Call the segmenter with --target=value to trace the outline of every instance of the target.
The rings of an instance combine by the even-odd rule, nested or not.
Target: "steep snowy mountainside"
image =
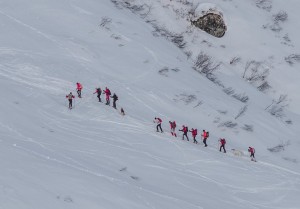
[[[287,118],[292,120],[292,124],[288,124],[265,111],[265,107],[272,102],[272,97],[260,92],[237,76],[239,70],[231,71],[231,66],[224,64],[217,74],[221,81],[234,88],[237,93],[246,93],[250,99],[248,103],[244,103],[225,93],[220,87],[192,69],[193,63],[182,50],[164,38],[153,36],[153,27],[137,15],[109,1],[50,0],[10,1],[0,1],[0,23],[3,32],[0,38],[0,86],[3,96],[0,105],[0,188],[0,208],[10,209],[55,208],[190,208],[242,208],[295,208],[299,206],[300,177],[299,159],[299,115],[286,110]],[[199,38],[203,37],[217,46],[225,43],[226,47],[220,51],[196,42],[192,45],[187,36],[187,49],[203,51],[224,62],[230,58],[231,49],[237,49],[238,45],[230,47],[232,41],[229,34],[222,39],[214,39],[200,31]],[[204,148],[198,135],[199,145],[181,140],[181,132],[176,131],[179,137],[171,137],[168,120],[177,120],[177,130],[184,124],[198,129],[199,135],[203,128],[210,131],[209,146]],[[118,95],[117,110],[98,102],[94,90],[98,87],[108,87]],[[159,17],[155,10],[163,11],[162,2],[176,6],[179,1],[152,1],[154,9],[149,17],[156,17],[159,22],[167,21],[178,30],[172,17],[173,13],[161,12]],[[83,84],[83,99],[74,99],[74,109],[68,110],[65,95],[72,90],[74,94],[77,81]],[[221,1],[224,14],[235,4],[248,9],[248,1]],[[164,133],[155,133],[154,116],[162,117]],[[227,139],[227,154],[218,152],[218,140],[221,136]],[[255,146],[258,163],[251,162],[247,152],[248,146]],[[235,119],[240,110],[247,104],[247,110],[245,114]],[[233,147],[245,155],[239,157],[230,152]],[[283,150],[271,153],[268,149],[281,145]],[[122,117],[119,113],[120,107],[125,108],[126,116]],[[247,126],[254,130],[246,131]]]
[[[299,24],[297,12],[297,8],[298,2],[294,0],[287,3],[279,0],[249,1],[239,1],[235,0],[225,1],[213,0],[209,1],[196,0],[198,1],[168,1],[162,0],[150,2],[143,0],[131,1],[131,5],[150,5],[150,11],[145,19],[152,20],[156,20],[155,24],[166,27],[169,30],[183,35],[187,43],[185,50],[192,52],[194,58],[202,51],[213,57],[217,61],[222,62],[222,72],[219,72],[222,81],[229,74],[235,73],[237,78],[241,78],[245,70],[246,62],[255,61],[261,63],[263,69],[269,69],[269,74],[266,79],[271,87],[267,92],[271,97],[276,98],[281,94],[287,94],[289,99],[289,109],[294,112],[299,114],[299,105],[300,100],[296,90],[298,87],[300,75],[298,70],[299,66],[299,53],[300,42],[298,38],[298,32]],[[201,16],[203,11],[210,10],[221,12],[227,26],[227,30],[224,37],[217,39],[203,31],[191,26],[189,21],[194,20]],[[291,55],[298,55],[298,61],[293,60],[293,65],[285,61]],[[234,58],[239,58],[240,61],[235,65],[228,64]],[[237,87],[230,83],[223,81],[225,86]],[[194,15],[189,15],[190,12],[195,10]]]
[[[216,127],[227,137],[233,138],[235,144],[242,144],[251,142],[264,150],[268,147],[282,146],[290,150],[285,152],[295,156],[299,145],[298,134],[298,119],[297,98],[296,87],[288,91],[286,87],[297,85],[297,82],[290,82],[289,77],[297,78],[296,63],[290,74],[282,73],[276,63],[280,63],[290,70],[291,66],[283,62],[285,53],[294,53],[299,49],[297,40],[293,41],[293,46],[283,44],[280,35],[284,33],[295,34],[298,30],[292,29],[291,24],[297,24],[293,18],[293,9],[287,5],[281,9],[292,14],[287,21],[279,25],[283,31],[275,32],[269,28],[263,29],[263,24],[271,27],[273,16],[279,8],[277,1],[222,1],[212,1],[208,3],[201,1],[192,2],[186,1],[160,1],[150,2],[139,0],[124,4],[120,1],[113,1],[123,11],[130,11],[156,27],[179,34],[183,34],[186,41],[186,47],[181,51],[186,52],[192,52],[194,58],[201,51],[210,55],[216,62],[221,61],[220,70],[216,72],[217,77],[223,87],[217,89],[215,85],[213,91],[208,91],[202,81],[198,81],[195,89],[199,89],[200,103],[204,102],[199,111],[205,122],[205,126],[211,129]],[[228,30],[224,37],[220,39],[214,37],[202,31],[191,28],[187,14],[194,6],[198,12],[211,7],[221,11],[228,25]],[[241,78],[246,64],[251,61],[259,64],[259,71],[270,70],[266,81],[271,85],[271,89],[261,92],[256,89],[257,83],[246,82]],[[235,95],[246,95],[250,100],[243,103],[230,98],[224,98],[224,91],[231,88]],[[283,95],[287,94],[288,99],[278,106],[270,105],[278,102],[279,94]],[[249,127],[254,126],[255,137],[252,132],[240,131],[242,127]],[[246,115],[233,120],[243,108],[246,108]],[[230,65],[229,61],[234,57],[242,59],[235,65]],[[277,120],[267,111],[274,108],[273,114],[278,114]],[[227,125],[235,127],[232,129],[222,127]],[[184,71],[190,71],[191,67],[186,67]],[[283,54],[280,50],[283,46],[285,50]],[[284,145],[290,143],[294,145],[285,147]],[[291,156],[287,157],[280,156],[289,159],[294,159]],[[295,95],[291,102],[290,95]],[[282,107],[283,111],[275,112]],[[187,61],[192,66],[192,60]],[[233,21],[240,21],[239,25]],[[285,30],[286,25],[291,26]],[[189,96],[193,94],[184,92]],[[194,114],[199,120],[198,114]],[[295,123],[291,126],[287,123]],[[133,8],[144,8],[139,10]],[[228,104],[227,99],[231,100]]]

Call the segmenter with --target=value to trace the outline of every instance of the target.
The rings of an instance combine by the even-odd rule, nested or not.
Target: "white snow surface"
[[[150,0],[128,1],[139,4],[151,4],[151,11],[144,19],[125,8],[115,6],[111,1],[81,0],[1,0],[0,5],[0,86],[1,90],[0,117],[0,209],[99,209],[135,209],[180,209],[208,208],[237,209],[300,209],[300,203],[300,144],[299,137],[300,107],[299,82],[300,78],[299,63],[290,66],[283,60],[287,55],[299,53],[299,15],[300,1],[265,0],[265,5],[272,5],[271,10],[259,8],[254,0],[230,0],[192,1],[196,4],[213,5],[222,13],[228,28],[224,37],[219,39],[196,29],[184,34],[187,44],[185,49],[180,49],[164,38],[153,36],[153,28],[146,20],[155,19],[159,25],[164,25],[171,31],[182,33],[191,27],[186,19],[178,17],[174,11],[186,8],[185,1]],[[193,60],[201,50],[223,64],[216,75],[226,87],[231,87],[237,92],[249,96],[249,102],[243,103],[224,93],[222,88],[192,69]],[[262,93],[241,78],[245,64],[249,60],[262,61],[271,71],[268,79],[272,87],[268,92]],[[94,92],[96,87],[107,87],[118,95],[117,110],[98,102]],[[285,116],[281,118],[274,117],[265,109],[279,94],[288,94],[289,106],[284,109]],[[272,22],[272,15],[280,11],[287,11],[288,21],[280,23],[283,31],[275,32],[261,26]],[[181,140],[181,134],[178,130],[184,124],[198,129],[198,144]],[[71,91],[75,94],[76,82],[81,82],[83,86],[82,99],[75,98],[74,109],[68,110],[65,95]],[[164,133],[156,133],[153,117],[162,117]],[[170,136],[168,120],[177,120],[177,138]],[[218,151],[218,141],[221,136],[227,139],[227,154]],[[208,147],[203,147],[200,134],[204,128],[209,131]],[[255,146],[257,162],[251,162],[247,152],[249,146]],[[234,66],[228,63],[235,56],[241,57],[241,62]],[[235,120],[241,108],[248,104],[246,113]],[[283,148],[280,152],[271,152],[267,149],[279,146]],[[230,149],[240,150],[244,155],[236,157]],[[286,33],[290,39],[289,43],[283,44],[283,37]],[[102,28],[101,22],[106,16],[110,21]],[[191,51],[193,55],[189,60],[183,51]],[[253,127],[253,131],[244,131],[245,124]],[[224,126],[225,121],[236,125],[232,128]],[[119,115],[120,107],[124,108],[126,116]]]

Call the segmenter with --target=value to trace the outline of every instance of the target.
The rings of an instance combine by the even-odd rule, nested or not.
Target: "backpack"
[[[209,132],[206,132],[206,136],[208,139],[209,135]]]
[[[109,89],[107,89],[108,93],[108,95],[111,95],[111,93]]]
[[[197,135],[197,129],[194,129],[194,134]]]
[[[255,149],[251,147],[249,147],[248,152],[253,153],[255,153]]]
[[[190,131],[189,130],[187,126],[185,128],[186,132]]]
[[[157,118],[160,123],[163,121],[159,118]]]
[[[226,140],[224,139],[225,138],[221,139],[221,144],[224,145],[226,144]]]
[[[172,124],[173,128],[176,128],[176,122],[174,120]]]

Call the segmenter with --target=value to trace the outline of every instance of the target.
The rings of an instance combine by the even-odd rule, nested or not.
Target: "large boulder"
[[[204,15],[193,21],[192,19],[191,23],[202,30],[203,30],[211,35],[212,35],[219,38],[223,37],[227,29],[227,28],[223,19],[221,15],[213,13],[208,13]]]

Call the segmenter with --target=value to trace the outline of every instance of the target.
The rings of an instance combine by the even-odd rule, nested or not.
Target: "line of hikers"
[[[116,106],[116,101],[118,100],[118,96],[114,93],[112,97],[111,95],[111,91],[106,86],[103,92],[99,86],[93,94],[97,94],[98,101],[101,102],[101,93],[105,94],[106,101],[105,105],[110,105],[110,98],[114,99],[113,100],[113,108],[117,109]],[[183,132],[182,139],[183,141],[185,137],[189,142],[188,132],[191,132],[193,139],[193,143],[198,144],[198,142],[196,139],[197,134],[198,136],[197,129],[191,128],[193,129],[189,130],[187,125],[182,125],[182,129],[179,129],[179,131]],[[157,117],[156,116],[153,122],[157,124],[156,127],[157,132],[159,132],[163,133],[162,127],[161,126],[162,122],[161,118]],[[204,129],[201,135],[201,136],[204,146],[207,147],[207,140],[209,137],[209,132],[205,130]],[[169,121],[171,131],[170,131],[172,136],[177,137],[176,130],[175,132],[176,126],[176,122],[174,121]],[[219,141],[220,146],[219,149],[220,153],[223,149],[224,154],[226,151],[225,146],[226,142],[225,138],[220,138]],[[82,84],[78,82],[76,83],[76,87],[77,93],[79,98],[83,98],[81,96],[81,92],[83,88]],[[75,97],[72,93],[71,91],[66,97],[69,101],[69,109],[72,109],[72,101]],[[249,153],[252,161],[256,161],[255,158],[254,153],[255,155],[255,150],[253,147],[249,147],[248,150]],[[124,109],[122,107],[121,110],[121,115],[125,115]]]
[[[101,102],[101,95],[102,93],[106,95],[105,96],[106,101],[105,105],[109,105],[110,107],[110,98],[114,99],[113,100],[113,108],[117,109],[116,104],[117,99],[118,101],[118,96],[114,93],[111,97],[111,92],[109,88],[105,87],[106,88],[102,91],[100,87],[97,87],[94,93],[92,94],[97,94],[98,101]],[[66,97],[68,99],[69,103],[69,109],[72,109],[73,107],[73,100],[75,97],[72,93],[71,91]],[[76,89],[78,96],[78,98],[82,98],[81,96],[81,92],[83,88],[83,87],[81,83],[77,82],[76,85]],[[125,115],[124,109],[122,107],[121,109],[121,114],[124,115]]]
[[[179,131],[183,132],[182,136],[182,140],[184,140],[185,137],[189,142],[188,132],[191,132],[193,139],[193,143],[198,144],[198,140],[197,142],[196,137],[198,135],[197,131],[198,132],[196,128],[194,129],[193,127],[190,131],[188,128],[188,126],[184,125],[182,125],[182,128],[177,131]],[[162,126],[161,128],[162,123],[162,119],[158,117],[155,117],[153,122],[157,124],[156,127],[156,131],[159,132],[163,133]],[[170,127],[170,131],[172,136],[177,137],[176,130],[175,130],[177,125],[175,121],[169,121]],[[204,129],[201,135],[201,136],[204,146],[207,147],[207,140],[209,137],[209,132],[205,130]],[[226,143],[226,139],[224,138],[220,138],[219,141],[219,151],[221,152],[223,148],[223,152],[226,153],[225,145]],[[250,152],[250,157],[252,161],[256,161],[255,158],[254,153],[255,155],[255,150],[253,147],[249,147],[248,150],[249,154]]]

